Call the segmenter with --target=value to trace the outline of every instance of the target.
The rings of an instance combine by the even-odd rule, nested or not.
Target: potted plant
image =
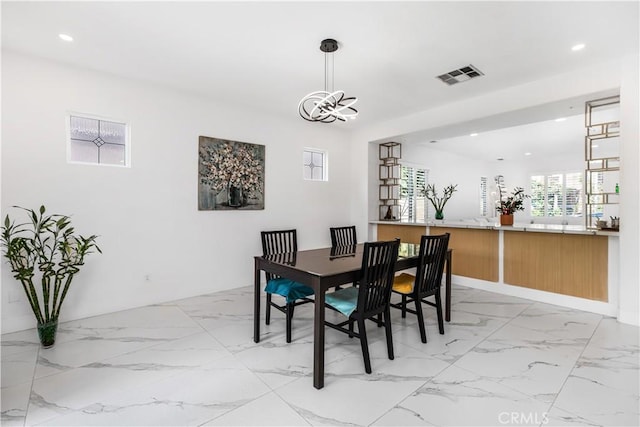
[[[20,282],[36,318],[38,334],[43,347],[48,348],[54,344],[60,310],[69,289],[72,280],[84,263],[84,257],[94,251],[102,252],[95,242],[97,236],[84,237],[75,233],[68,216],[56,214],[46,215],[44,205],[37,211],[14,206],[27,212],[30,222],[17,224],[6,215],[4,222],[1,239],[3,254],[7,259],[14,277]],[[34,284],[40,281],[40,289]]]
[[[514,212],[524,210],[524,200],[530,196],[525,194],[523,187],[516,187],[510,195],[507,195],[503,190],[502,186],[498,185],[499,197],[496,208],[497,212],[500,213],[500,221],[501,225],[513,225],[513,216]]]
[[[427,184],[424,190],[424,194],[426,198],[430,201],[436,211],[435,216],[435,220],[443,220],[444,218],[443,209],[447,202],[452,196],[452,195],[456,190],[457,185],[450,185],[444,188],[443,196],[441,197],[439,196],[434,184]]]

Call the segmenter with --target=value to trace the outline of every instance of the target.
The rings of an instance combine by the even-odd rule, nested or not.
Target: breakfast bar
[[[554,304],[589,310],[612,315],[616,296],[614,283],[617,279],[616,261],[618,254],[618,232],[589,229],[581,226],[541,224],[516,224],[512,226],[501,226],[497,223],[457,222],[404,223],[385,221],[371,221],[370,232],[382,240],[398,237],[405,241],[415,241],[420,235],[450,233],[450,247],[456,252],[456,262],[453,266],[454,283],[538,300]]]

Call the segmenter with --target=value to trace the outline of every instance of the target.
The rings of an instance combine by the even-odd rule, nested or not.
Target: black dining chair
[[[341,313],[348,318],[341,323],[332,323],[325,320],[325,325],[353,337],[357,337],[360,339],[366,373],[371,374],[371,365],[368,347],[365,320],[369,319],[384,325],[389,359],[394,360],[389,302],[393,283],[394,269],[398,254],[399,240],[385,242],[365,242],[362,261],[362,265],[358,287],[351,287],[338,290],[325,295],[325,306]],[[354,325],[357,321],[358,327],[358,332],[354,332]],[[382,323],[378,318],[379,314],[383,316]]]
[[[266,277],[267,283],[265,289],[267,301],[265,323],[270,324],[271,306],[284,313],[286,318],[286,342],[290,344],[292,333],[292,319],[295,307],[302,304],[313,302],[313,299],[306,298],[314,294],[313,289],[308,286],[274,274],[266,273]],[[271,257],[285,263],[295,263],[295,258],[297,251],[297,232],[294,230],[261,231],[261,236],[263,255],[265,257]],[[272,301],[272,294],[280,295],[285,298],[285,304],[281,305]]]
[[[331,243],[331,247],[351,246],[357,244],[356,227],[354,226],[347,226],[343,227],[330,227]]]
[[[342,227],[330,227],[330,231],[332,251],[338,252],[339,251],[345,251],[350,250],[357,245],[356,226],[344,226]],[[337,291],[342,288],[341,286],[336,286]],[[355,286],[358,284],[354,281],[353,285]]]
[[[419,262],[415,276],[405,273],[395,277],[392,291],[401,295],[401,303],[390,303],[392,307],[400,309],[404,319],[407,312],[417,315],[419,328],[422,342],[427,342],[422,305],[423,303],[436,307],[440,335],[444,334],[444,327],[440,289],[448,246],[449,238],[449,232],[442,235],[421,236]],[[415,301],[415,310],[410,309],[406,305]],[[427,300],[429,296],[435,296],[435,303]]]

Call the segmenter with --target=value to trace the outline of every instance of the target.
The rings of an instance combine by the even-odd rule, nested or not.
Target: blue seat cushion
[[[358,288],[354,287],[347,287],[349,288],[344,288],[331,293],[326,294],[325,299],[326,303],[348,317],[356,310],[358,298]]]
[[[269,280],[265,288],[265,292],[280,295],[286,298],[287,303],[291,303],[298,299],[306,297],[314,294],[313,289],[306,285],[282,277],[270,280]]]

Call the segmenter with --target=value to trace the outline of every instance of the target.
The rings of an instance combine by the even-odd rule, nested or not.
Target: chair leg
[[[266,307],[265,324],[269,325],[270,324],[271,304],[271,297],[272,297],[270,293],[267,293],[266,298]]]
[[[353,333],[354,327],[354,322],[351,318],[348,325],[349,329],[349,338],[353,338],[354,337]]]
[[[422,307],[422,303],[420,299],[416,297],[415,300],[416,308],[416,312],[421,338],[422,343],[426,343],[427,342],[426,333],[423,314]]]
[[[368,346],[366,331],[364,319],[358,319],[358,326],[361,344],[363,355],[365,367],[365,372],[368,374],[372,373]]]
[[[391,324],[390,308],[388,306],[385,312],[385,333],[387,341],[388,354],[388,358],[393,361],[394,355],[392,335]]]
[[[377,317],[377,325],[378,327],[382,327],[383,325],[382,313],[379,313]]]
[[[285,312],[286,320],[286,341],[287,343],[291,343],[292,329],[291,325],[292,321],[293,309],[293,305],[287,302],[286,307],[286,314]]]
[[[435,294],[436,307],[437,311],[438,324],[439,328],[439,332],[442,336],[444,333],[444,329],[443,314],[441,297],[439,289]]]
[[[402,313],[401,317],[404,318],[406,318],[406,306],[407,298],[405,294],[402,294],[402,303],[401,301],[402,306],[401,313]]]

